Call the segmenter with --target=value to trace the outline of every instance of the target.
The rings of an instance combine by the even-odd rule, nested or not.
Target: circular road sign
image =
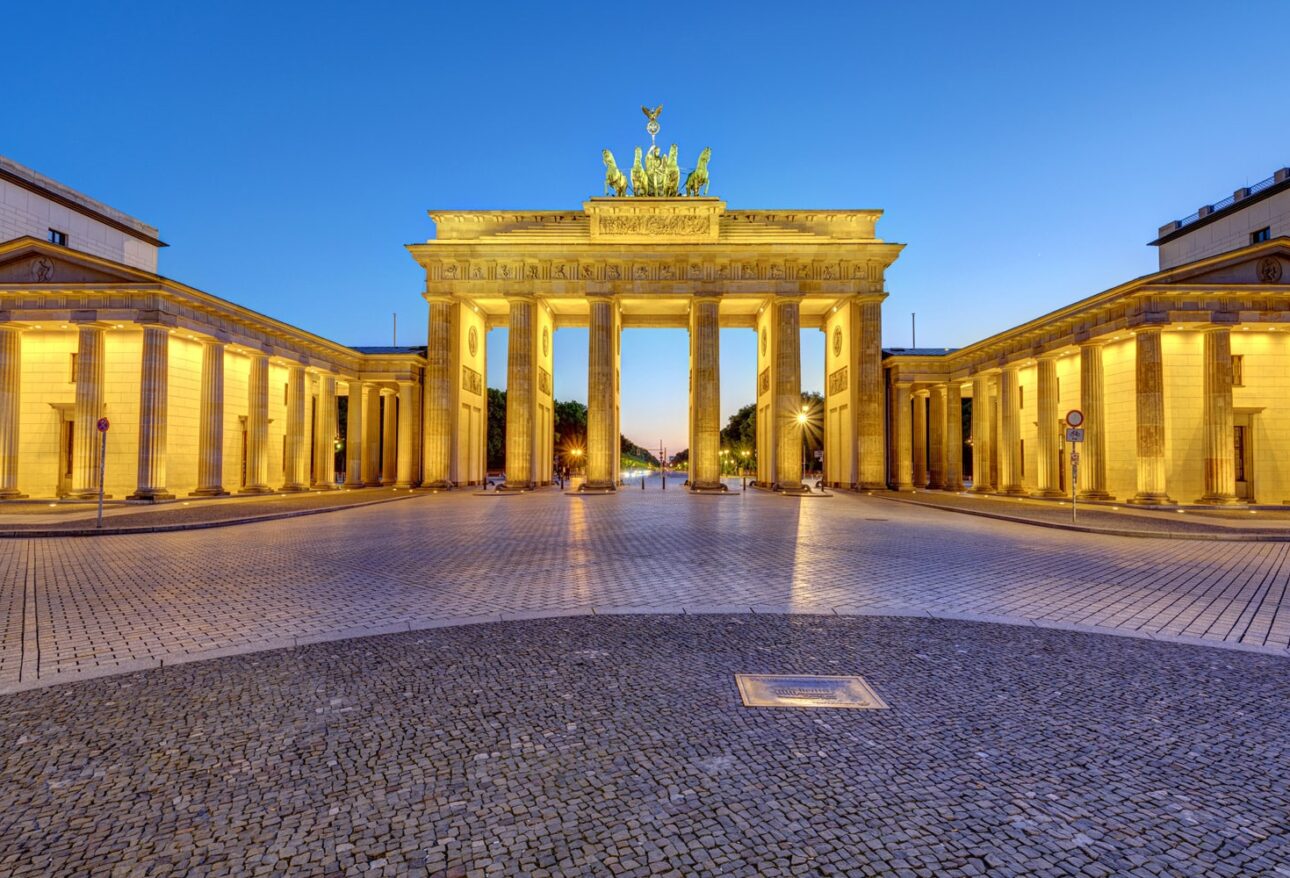
[[[97,422],[97,428],[99,432],[107,432],[109,428],[109,420],[105,417],[100,417]]]
[[[1068,426],[1075,428],[1080,427],[1084,421],[1084,416],[1082,412],[1076,408],[1067,413],[1065,420]]]

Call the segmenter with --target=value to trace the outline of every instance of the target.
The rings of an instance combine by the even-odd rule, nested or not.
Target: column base
[[[728,492],[728,486],[720,482],[715,483],[695,483],[688,488],[691,493],[706,493],[719,494]]]
[[[1242,506],[1247,505],[1246,501],[1233,495],[1205,495],[1195,502],[1200,505],[1223,506]]]
[[[378,479],[376,480],[371,480],[361,483],[360,487],[382,487],[382,482]]]
[[[960,482],[958,483],[950,483],[943,486],[941,490],[945,492],[960,493],[963,491],[965,486]]]
[[[886,484],[882,482],[863,481],[858,484],[856,490],[863,491],[883,491],[887,488]]]
[[[125,498],[129,501],[146,502],[156,502],[176,499],[175,495],[162,489],[149,489],[137,491]]]
[[[265,495],[275,493],[274,489],[268,486],[248,486],[237,491],[239,494],[256,495]]]
[[[1103,491],[1083,491],[1078,494],[1078,500],[1083,501],[1111,501],[1115,499],[1112,495]]]
[[[518,482],[514,483],[505,483],[499,486],[495,489],[497,493],[510,494],[516,494],[534,491],[539,486],[534,482]]]
[[[397,489],[410,489],[413,487],[413,483],[410,481],[404,481],[400,482],[395,482],[393,487]]]
[[[418,490],[425,491],[453,490],[456,486],[454,483],[448,480],[439,480],[441,481],[425,482],[418,486]]]
[[[189,493],[189,496],[196,497],[214,497],[229,496],[229,492],[223,489],[221,485],[209,487],[199,488]]]
[[[974,484],[971,490],[971,493],[980,494],[991,494],[995,492],[992,486],[984,484],[980,485]]]
[[[1128,505],[1151,506],[1172,506],[1177,505],[1176,502],[1165,494],[1141,493],[1126,501]]]
[[[811,489],[806,485],[802,483],[792,484],[776,483],[771,487],[776,493],[793,495],[810,493]]]
[[[1050,488],[1045,489],[1041,489],[1031,492],[1030,496],[1043,499],[1068,499],[1068,494],[1058,489]]]
[[[297,493],[306,492],[310,490],[307,485],[299,484],[285,484],[278,490],[282,493]]]
[[[99,499],[99,493],[96,489],[91,491],[70,491],[60,499],[82,501],[94,501]],[[104,493],[102,499],[112,499],[112,495]]]
[[[1024,496],[1028,494],[1025,488],[1019,485],[1004,486],[999,492],[1001,494],[1011,496]]]
[[[583,494],[612,494],[617,492],[617,488],[612,482],[598,483],[589,483],[583,482],[577,489],[576,493]]]
[[[897,483],[890,489],[897,492],[913,492],[915,489],[913,483]]]
[[[310,490],[328,491],[337,490],[339,486],[333,483],[316,483],[311,486]]]
[[[0,491],[0,500],[14,500],[28,498],[26,497],[30,496],[15,489],[7,491]]]
[[[364,483],[360,482],[346,482],[341,485],[341,488],[346,490],[359,489],[365,487]]]

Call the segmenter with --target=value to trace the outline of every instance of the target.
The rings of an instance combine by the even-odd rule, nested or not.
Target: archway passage
[[[426,296],[431,305],[425,384],[426,454],[448,482],[460,468],[456,423],[469,374],[483,369],[468,339],[471,327],[507,326],[506,488],[525,491],[551,482],[552,334],[557,327],[586,326],[588,331],[586,488],[615,491],[619,481],[621,333],[626,328],[675,328],[689,331],[689,468],[695,489],[721,489],[720,328],[747,328],[757,332],[757,484],[786,492],[802,491],[800,330],[815,327],[826,331],[826,409],[847,428],[823,432],[838,439],[837,468],[829,480],[841,486],[878,487],[885,481],[880,327],[884,272],[902,249],[873,235],[880,211],[729,212],[718,198],[592,198],[581,211],[556,213],[472,212],[433,213],[437,238],[408,248],[426,271]]]

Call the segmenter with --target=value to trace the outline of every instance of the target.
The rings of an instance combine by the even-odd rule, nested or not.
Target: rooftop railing
[[[1238,190],[1228,197],[1212,204],[1203,206],[1195,213],[1162,227],[1162,234],[1180,229],[1190,225],[1209,215],[1223,210],[1290,178],[1290,168],[1283,168],[1270,177],[1250,186]]]

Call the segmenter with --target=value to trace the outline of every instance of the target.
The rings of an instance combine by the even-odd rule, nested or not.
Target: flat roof
[[[1202,217],[1199,211],[1189,216],[1166,225],[1162,229],[1174,226],[1172,230],[1164,233],[1148,244],[1152,246],[1158,246],[1178,238],[1196,229],[1290,188],[1290,175],[1280,171],[1271,177],[1238,191],[1231,196],[1207,206],[1212,211]],[[1240,193],[1246,193],[1241,197],[1237,197]]]

